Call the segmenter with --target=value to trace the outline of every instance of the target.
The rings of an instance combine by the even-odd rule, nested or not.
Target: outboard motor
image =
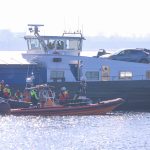
[[[0,115],[6,115],[10,114],[10,107],[9,103],[8,103],[4,101],[3,101],[1,102],[0,103]]]

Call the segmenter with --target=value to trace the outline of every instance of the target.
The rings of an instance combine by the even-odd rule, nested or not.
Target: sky
[[[64,30],[68,31],[72,31],[81,30],[85,36],[104,36],[108,37],[112,36],[133,37],[144,37],[150,35],[150,0],[0,0],[1,5],[0,8],[0,18],[1,22],[0,25],[0,29],[8,29],[14,32],[27,32],[28,28],[27,29],[27,24],[44,24],[44,29],[42,26],[42,31],[46,34],[61,35]]]

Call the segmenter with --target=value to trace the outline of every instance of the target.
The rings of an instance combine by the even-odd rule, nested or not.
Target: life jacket
[[[67,91],[63,91],[65,92],[61,92],[59,95],[59,99],[61,100],[65,100],[69,99],[69,95]]]
[[[55,105],[54,101],[52,99],[48,99],[45,104],[46,107],[53,106]]]
[[[11,95],[11,93],[10,89],[5,87],[3,90],[3,94],[5,98],[6,96],[8,99]]]
[[[37,94],[36,94],[35,90],[31,90],[30,95],[31,93],[31,98],[36,98],[34,99],[38,100]]]

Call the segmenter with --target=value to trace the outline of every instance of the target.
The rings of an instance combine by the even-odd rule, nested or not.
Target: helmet
[[[66,87],[62,87],[61,90],[61,91],[65,91],[66,89]]]
[[[1,80],[1,83],[4,83],[4,80]]]
[[[7,85],[6,83],[5,87],[9,87],[8,83]]]

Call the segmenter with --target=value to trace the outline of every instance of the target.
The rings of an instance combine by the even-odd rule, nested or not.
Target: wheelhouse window
[[[28,46],[29,50],[34,49],[41,49],[41,46],[38,40],[39,39],[30,38],[32,39],[28,39]]]
[[[49,40],[45,40],[45,42],[50,50],[81,50],[81,41],[78,39],[47,39]]]
[[[27,40],[28,48],[29,50],[36,49],[40,49],[40,50],[44,49],[43,45],[47,45],[45,46],[49,49],[47,50],[82,50],[82,39],[79,37],[67,37],[61,36],[63,37],[57,36],[59,37],[55,36],[43,36],[39,39],[38,39],[35,37],[26,36],[25,39]]]
[[[99,72],[97,71],[88,71],[88,73],[87,71],[85,75],[87,80],[99,80]]]
[[[119,78],[122,79],[132,79],[133,74],[131,73],[133,72],[127,71],[121,71],[119,75]]]
[[[80,50],[81,49],[80,42],[80,41],[76,39],[77,40],[73,40],[69,39],[71,40],[66,40],[66,49],[75,50]]]
[[[49,49],[51,50],[55,49],[55,40],[51,39],[44,41],[46,42]]]

